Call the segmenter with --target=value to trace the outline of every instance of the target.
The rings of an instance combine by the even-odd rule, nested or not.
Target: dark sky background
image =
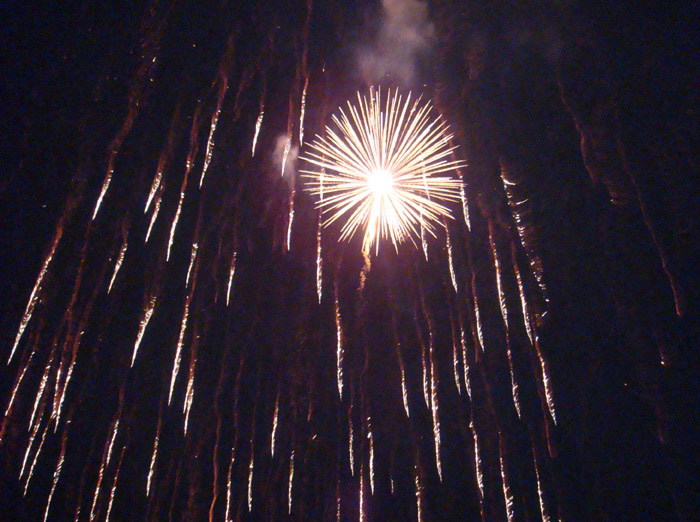
[[[233,449],[232,520],[335,520],[339,500],[342,520],[359,520],[359,490],[363,487],[367,521],[417,521],[416,483],[420,484],[424,521],[620,521],[698,521],[700,403],[698,261],[700,257],[700,96],[698,6],[679,2],[428,2],[249,2],[158,0],[146,2],[4,2],[2,9],[2,174],[0,178],[0,332],[2,361],[8,359],[32,288],[59,229],[62,233],[31,320],[11,363],[0,367],[0,403],[4,414],[19,374],[28,368],[12,409],[3,417],[0,450],[0,520],[42,520],[62,447],[65,455],[48,520],[88,520],[100,468],[116,419],[121,424],[96,502],[96,519],[104,520],[118,469],[111,520],[208,520],[225,520],[227,475]],[[280,178],[278,144],[288,133],[297,151],[301,102],[306,77],[305,143],[321,131],[339,105],[370,85],[397,86],[430,97],[454,130],[471,217],[469,231],[458,203],[447,226],[458,290],[451,287],[445,229],[430,241],[428,262],[413,245],[380,249],[367,272],[358,237],[341,245],[336,226],[323,231],[323,300],[316,296],[317,212],[299,177],[292,195],[290,177]],[[26,497],[18,477],[30,435],[27,428],[45,367],[50,378],[33,448],[47,432]],[[441,431],[442,482],[436,471],[433,418],[421,391],[424,363],[434,372]],[[77,361],[58,428],[48,427],[55,385],[76,346]],[[143,243],[153,210],[143,211],[157,164],[166,157],[160,214],[148,243]],[[189,311],[180,371],[170,407],[168,389],[185,303]],[[336,379],[336,299],[343,328],[345,396],[339,400]],[[201,192],[198,188],[219,93],[224,91],[211,161]],[[132,369],[132,351],[145,304],[152,295],[158,300]],[[472,394],[466,392],[464,358],[458,354],[459,391],[451,367],[462,321]],[[169,262],[164,257],[181,186],[187,191]],[[196,382],[187,435],[183,435],[183,405],[190,370]],[[96,220],[90,220],[112,156],[115,174]],[[146,497],[146,479],[157,429],[160,445],[152,493]],[[124,238],[129,246],[112,293],[106,291]],[[237,262],[230,307],[224,301],[233,251]],[[255,465],[252,511],[247,512],[248,472],[252,454]],[[352,474],[348,454],[348,425],[353,425],[357,463]],[[406,418],[401,396],[401,363],[404,367],[411,415]],[[254,159],[250,149],[262,100],[264,117]],[[287,514],[288,476],[294,453],[293,513]],[[193,284],[185,285],[193,242],[198,244]],[[272,419],[278,405],[277,453],[270,454]],[[291,197],[295,211],[289,252],[285,246]],[[369,494],[369,451],[374,451],[375,491]],[[524,317],[517,277],[521,277],[528,312]],[[518,382],[520,415],[515,409],[512,380]],[[503,322],[497,279],[510,320]],[[512,512],[505,507],[504,487],[514,499]],[[194,165],[184,184],[188,153]]]

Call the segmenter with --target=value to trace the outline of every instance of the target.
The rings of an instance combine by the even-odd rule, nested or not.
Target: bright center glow
[[[372,170],[368,175],[368,186],[370,191],[376,196],[387,196],[393,189],[393,177],[390,171],[380,169]]]

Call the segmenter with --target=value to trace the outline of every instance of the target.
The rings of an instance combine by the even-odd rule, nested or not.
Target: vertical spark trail
[[[360,463],[359,478],[359,522],[367,522],[367,516],[365,508],[365,488],[364,477],[365,473],[364,468],[364,461],[362,458]]]
[[[108,294],[110,293],[118,273],[122,265],[128,245],[126,238],[124,238],[118,257],[116,261],[113,273],[108,288]]]
[[[291,149],[291,132],[288,132],[283,152],[283,155],[281,165],[281,176],[284,177],[285,170],[288,157],[289,153]]]
[[[460,177],[462,180],[462,182],[460,185],[460,196],[461,200],[464,219],[468,230],[471,231],[471,226],[469,209],[468,202],[465,190],[465,182],[462,175]]]
[[[253,492],[254,463],[254,453],[255,452],[251,451],[251,456],[249,466],[249,471],[247,485],[247,499],[248,513],[252,512]],[[291,477],[290,480],[291,483]]]
[[[185,289],[189,285],[189,281],[193,265],[197,256],[198,246],[198,245],[195,241],[192,245],[190,260],[187,271]]]
[[[186,159],[186,164],[185,173],[181,185],[178,203],[174,217],[171,225],[167,248],[166,261],[169,261],[170,254],[174,238],[175,233],[184,202],[189,176],[199,149],[199,137],[201,110],[201,104],[196,107],[194,114],[192,126],[190,130],[189,143],[189,150]]]
[[[57,485],[60,477],[61,472],[65,457],[65,444],[64,444],[60,453],[56,468],[53,475],[53,479],[51,489],[48,497],[47,504],[44,517],[44,522],[47,522],[52,499]]]
[[[508,347],[507,352],[507,356],[508,360],[512,394],[514,405],[519,419],[522,419],[522,416],[520,400],[519,386],[515,376],[514,366],[512,354],[510,347]]]
[[[405,369],[400,342],[399,340],[396,319],[394,310],[392,308],[392,330],[394,341],[395,351],[396,351],[401,377],[402,399],[405,412],[407,417],[410,417],[410,414],[408,398],[408,392],[405,373]]]
[[[375,484],[375,459],[374,442],[374,438],[371,429],[371,423],[368,429],[369,451],[369,465],[370,481],[371,493],[374,494]]]
[[[164,185],[161,185],[156,197],[154,208],[144,241],[144,243],[147,243],[150,237],[151,232],[160,211],[162,198],[163,189]]]
[[[420,345],[421,352],[422,374],[422,388],[424,400],[427,408],[431,409],[429,387],[430,389],[430,381],[428,363],[428,356],[426,347],[422,335],[416,312],[414,309],[414,320],[417,338]]]
[[[286,238],[286,250],[290,252],[291,246],[291,239],[292,227],[294,219],[294,209],[295,191],[294,184],[295,186],[294,176],[292,179],[292,187],[289,199],[289,207],[288,224],[288,228]]]
[[[232,287],[233,279],[235,273],[236,265],[236,260],[237,252],[234,250],[231,261],[229,271],[228,281],[227,286],[226,301],[226,305],[228,308],[230,301],[230,296]]]
[[[116,469],[112,487],[111,489],[109,502],[108,507],[105,518],[105,522],[108,522],[109,520],[116,492],[118,480],[123,459],[126,448],[126,444],[121,451],[119,462]]]
[[[37,462],[45,441],[46,436],[50,423],[47,423],[44,430],[38,447],[31,465],[28,472],[23,494],[26,497],[27,492],[33,473],[35,466]],[[20,478],[21,479],[24,469],[24,467],[21,471]],[[26,458],[27,453],[24,458]]]
[[[431,377],[430,382],[431,406],[433,425],[434,444],[435,448],[436,462],[437,471],[441,482],[442,480],[441,443],[441,430],[439,416],[438,389],[438,372],[436,367],[436,363],[434,355],[434,337],[431,323],[430,342],[430,352],[429,356],[430,364],[430,373]]]
[[[319,213],[319,219],[317,229],[317,246],[316,269],[316,288],[318,299],[319,304],[321,304],[322,298],[323,283],[322,274],[323,266],[322,255],[321,218]]]
[[[260,111],[258,117],[256,121],[254,135],[252,143],[252,155],[254,158],[258,136],[260,131],[263,120],[264,114],[264,100],[265,99],[261,98],[260,105]]]
[[[341,522],[341,507],[340,484],[340,477],[336,482],[336,522]]]
[[[152,480],[154,473],[157,459],[160,435],[162,423],[162,418],[160,410],[159,415],[156,431],[154,442],[152,455],[149,468],[147,479],[146,492],[146,496],[149,497],[150,495]]]
[[[428,246],[423,217],[423,207],[424,206],[420,205],[419,210],[420,232],[421,244],[425,258],[426,262],[429,260],[428,251]]]
[[[195,282],[194,282],[187,297],[185,302],[181,324],[180,332],[178,340],[171,379],[168,403],[170,405],[176,379],[179,371],[182,355],[182,350],[188,321],[189,309],[195,288]],[[197,269],[195,266],[195,281],[196,277]]]
[[[11,362],[24,332],[30,320],[39,297],[41,286],[62,236],[64,223],[62,218],[59,222],[54,238],[51,249],[45,259],[34,286],[24,313],[8,360],[8,364]]]
[[[483,502],[484,496],[484,482],[483,467],[481,457],[479,442],[479,438],[478,433],[474,424],[473,420],[472,420],[469,427],[471,429],[474,441],[474,449],[475,467],[480,496],[481,501]]]
[[[415,494],[416,498],[417,520],[419,522],[423,522],[424,520],[425,494],[421,476],[421,470],[418,455],[416,449],[416,454],[414,468]]]
[[[557,424],[557,420],[554,397],[550,375],[548,362],[544,357],[540,349],[538,336],[535,336],[535,350],[539,360],[542,373],[542,380],[548,409],[554,423]]]
[[[352,391],[349,410],[348,415],[348,440],[349,462],[351,473],[354,477],[355,471],[355,465],[354,442],[353,415],[353,402]]]
[[[145,332],[147,326],[153,314],[157,298],[158,297],[154,295],[150,297],[150,298],[143,312],[142,318],[139,324],[139,328],[135,344],[131,363],[131,367],[133,367],[138,351],[141,342]]]
[[[31,417],[29,423],[28,430],[32,430],[36,416],[40,403],[46,403],[42,401],[48,380],[51,368],[52,368],[55,356],[55,345],[52,349],[40,383],[36,398],[35,399]],[[42,416],[43,414],[43,405],[42,407]],[[39,419],[42,418],[40,414]]]
[[[227,486],[226,499],[225,522],[231,522],[231,511],[232,483],[232,477],[233,467],[235,459],[235,446],[231,452],[231,457],[227,475]]]
[[[307,73],[305,80],[301,98],[300,109],[300,120],[299,143],[300,148],[303,144],[304,132],[304,123],[305,113],[306,97],[309,80],[308,74]]]
[[[98,473],[98,479],[95,488],[89,519],[91,521],[95,519],[97,506],[101,488],[102,480],[103,482],[105,468],[109,466],[109,461],[110,461],[114,443],[118,431],[119,423],[119,418],[121,414],[121,404],[120,409],[114,423],[111,436],[109,441],[105,447],[100,467]]]
[[[503,320],[505,326],[506,336],[508,336],[509,329],[507,305],[502,278],[503,277],[501,265],[496,247],[494,235],[493,225],[490,220],[488,224],[489,232],[489,240],[493,258],[496,274],[496,281],[500,307]]]
[[[472,293],[474,309],[476,323],[477,329],[477,334],[479,342],[479,346],[482,352],[486,351],[485,350],[485,345],[484,340],[482,323],[481,319],[475,285],[475,276],[473,273],[472,278]]]
[[[454,382],[459,395],[462,395],[462,390],[460,376],[460,350],[457,345],[461,343],[457,338],[457,334],[453,311],[450,307],[449,313],[452,338],[452,351],[453,373]]]
[[[449,229],[444,222],[446,234],[446,239],[448,258],[448,263],[452,285],[456,294],[458,290],[457,280],[454,268],[453,255],[453,250],[452,243],[450,237]]]
[[[147,213],[149,209],[154,197],[160,188],[164,172],[173,154],[178,141],[178,128],[180,124],[181,116],[181,105],[179,102],[176,106],[171,122],[166,140],[166,144],[160,154],[156,170],[143,213]]]
[[[213,155],[214,145],[214,136],[225,96],[228,89],[228,81],[226,77],[222,76],[217,97],[217,107],[212,115],[209,135],[208,137],[202,172],[199,183],[199,189],[201,190],[205,176],[211,161]]]
[[[515,518],[514,500],[508,478],[507,479],[506,468],[504,458],[504,444],[501,438],[499,446],[500,470],[507,517],[508,522],[513,522]]]
[[[277,396],[275,402],[273,421],[271,436],[271,456],[274,457],[275,453],[276,436],[278,425],[279,406],[280,396],[280,389],[278,388]]]
[[[542,519],[543,522],[550,522],[551,518],[549,512],[544,496],[537,457],[536,450],[533,443],[532,452],[533,450],[533,460],[536,478],[537,482],[537,486],[538,496]]]
[[[2,427],[0,430],[0,444],[2,443],[6,426],[6,422],[8,418],[17,395],[19,389],[25,376],[27,370],[31,364],[33,360],[36,350],[34,349],[30,354],[24,367],[20,373],[12,390],[11,396],[7,406],[5,410]]]
[[[343,397],[343,386],[344,388],[343,377],[344,351],[343,342],[343,334],[338,295],[338,287],[337,276],[334,286],[336,334],[337,345],[336,354],[336,375],[340,401],[342,401]]]
[[[534,345],[534,338],[530,322],[530,318],[526,299],[524,286],[516,258],[515,245],[511,242],[511,258],[519,290],[520,299],[522,308],[523,320],[526,331],[531,344]]]
[[[43,412],[40,420],[31,432],[25,453],[20,472],[18,479],[22,479],[30,453],[35,439],[37,434],[40,427],[41,419],[43,419]]]
[[[293,483],[294,475],[295,455],[294,448],[291,451],[289,462],[289,468],[288,491],[288,514],[291,515],[293,504]]]
[[[461,312],[458,312],[459,325],[460,329],[460,342],[462,350],[463,361],[464,365],[464,373],[465,385],[470,401],[472,398],[472,392],[470,374],[470,368],[468,359],[467,354],[467,341]]]
[[[194,396],[194,388],[195,368],[197,359],[196,358],[196,346],[197,338],[195,335],[195,341],[193,344],[191,358],[190,362],[188,382],[187,386],[185,399],[183,407],[183,414],[185,415],[184,424],[184,434],[187,435],[189,419]]]
[[[155,174],[146,204],[144,209],[144,213],[147,213],[149,209],[154,197],[158,191],[161,185],[163,173],[162,171],[161,162],[165,160],[161,157],[156,174]]]

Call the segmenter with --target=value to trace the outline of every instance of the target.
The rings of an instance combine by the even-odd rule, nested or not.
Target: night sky
[[[677,2],[480,2],[397,0],[256,2],[164,0],[141,2],[28,2],[3,3],[1,78],[3,173],[0,177],[0,295],[0,398],[0,520],[415,521],[700,521],[700,303],[698,267],[700,256],[700,9]],[[379,252],[363,256],[361,236],[339,242],[341,222],[320,228],[317,198],[305,189],[303,153],[348,100],[372,86],[425,96],[450,126],[464,194],[426,245],[380,243]]]

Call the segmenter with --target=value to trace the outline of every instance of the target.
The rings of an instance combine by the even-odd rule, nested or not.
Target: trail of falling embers
[[[338,286],[337,273],[334,285],[335,312],[336,334],[337,345],[336,348],[336,371],[337,385],[340,399],[342,402],[343,396],[343,389],[344,385],[343,378],[344,353],[343,340],[343,335],[342,322],[340,312],[338,294]]]
[[[111,293],[112,288],[115,281],[118,273],[122,265],[128,246],[127,238],[125,236],[117,259],[116,261],[114,269],[108,288],[108,294]]]
[[[395,348],[397,356],[401,378],[402,400],[407,417],[410,417],[410,411],[409,407],[407,383],[406,382],[405,367],[403,359],[400,341],[398,336],[398,332],[395,312],[392,308],[392,328]]]
[[[140,322],[137,337],[135,342],[131,365],[133,367],[138,351],[141,342],[154,311],[157,299],[158,296],[152,295],[149,299],[144,309],[141,321]]]

